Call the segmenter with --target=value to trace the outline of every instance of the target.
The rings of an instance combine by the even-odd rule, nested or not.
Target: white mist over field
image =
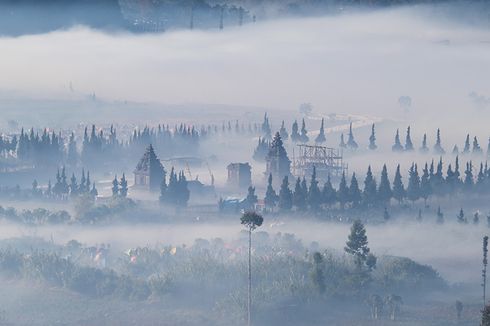
[[[311,102],[318,113],[344,112],[421,120],[420,129],[434,120],[457,127],[458,119],[475,112],[475,103],[479,102],[479,109],[490,109],[486,103],[469,96],[472,91],[484,98],[490,96],[488,86],[490,71],[490,32],[477,27],[426,19],[427,8],[420,7],[344,15],[331,17],[284,19],[213,31],[176,31],[151,35],[109,34],[81,27],[44,34],[0,39],[1,62],[0,88],[8,96],[13,93],[49,98],[68,98],[95,93],[99,99],[163,103],[215,103],[262,107],[275,109],[296,110],[300,103]],[[398,98],[403,95],[410,96],[413,102],[411,114],[407,116],[398,105]]]

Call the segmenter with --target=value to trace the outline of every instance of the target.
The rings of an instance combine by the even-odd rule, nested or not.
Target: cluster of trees
[[[370,166],[363,181],[364,187],[360,187],[357,175],[353,172],[349,183],[344,172],[336,189],[333,185],[329,176],[322,188],[320,188],[315,167],[308,183],[305,177],[297,178],[293,190],[291,190],[288,176],[284,177],[278,194],[274,189],[272,183],[273,174],[269,175],[268,184],[264,200],[266,211],[272,212],[277,208],[281,211],[289,211],[293,210],[301,212],[307,211],[318,212],[325,208],[330,208],[337,205],[342,209],[347,207],[358,208],[388,207],[392,200],[402,203],[407,200],[413,203],[419,200],[424,200],[425,204],[433,196],[455,196],[461,193],[469,194],[474,193],[490,193],[490,169],[487,164],[480,163],[478,174],[476,173],[472,161],[467,161],[465,171],[460,172],[459,157],[455,159],[454,167],[450,162],[444,174],[444,164],[442,158],[436,163],[425,164],[420,174],[417,164],[412,164],[408,172],[408,180],[405,186],[399,164],[391,183],[386,165],[383,166],[378,184]],[[246,202],[248,207],[253,207],[257,202],[254,188],[250,187]]]
[[[464,146],[462,151],[460,151],[457,145],[454,145],[452,152],[452,154],[456,155],[463,154],[474,154],[479,155],[483,154],[483,151],[476,136],[475,135],[471,141],[468,133],[465,140]],[[407,129],[405,139],[405,146],[401,143],[399,130],[397,129],[395,136],[395,141],[392,147],[392,151],[397,152],[401,152],[406,151],[410,152],[415,150],[411,135],[411,130],[410,125]],[[433,152],[436,154],[441,155],[446,153],[446,151],[442,145],[440,128],[436,130],[436,141],[433,147]],[[430,150],[427,143],[427,134],[423,134],[422,143],[419,149],[420,153],[428,153]],[[490,137],[487,149],[487,153],[490,153]],[[373,126],[372,137],[374,136],[374,124]]]
[[[151,128],[147,126],[141,130],[135,130],[127,141],[118,138],[116,130],[112,125],[107,133],[93,125],[90,130],[86,127],[83,134],[81,147],[78,145],[76,134],[72,131],[68,137],[63,137],[61,133],[49,132],[45,128],[41,135],[32,128],[28,133],[22,129],[20,135],[13,135],[12,137],[0,136],[0,155],[7,157],[15,157],[21,162],[28,162],[36,166],[46,167],[63,163],[74,167],[81,162],[85,166],[94,166],[102,161],[106,162],[108,158],[118,160],[126,156],[139,155],[149,143],[153,144],[159,148],[164,156],[169,156],[195,153],[199,147],[200,140],[203,136],[192,126],[182,124],[172,129],[167,125],[160,125],[156,128]],[[206,135],[207,131],[203,129],[202,134]]]
[[[178,207],[186,207],[190,198],[190,192],[188,188],[188,182],[185,176],[183,170],[177,174],[174,170],[172,167],[169,177],[168,185],[164,179],[161,185],[160,192],[160,202]]]
[[[84,195],[88,195],[92,198],[96,198],[98,194],[95,184],[95,182],[91,182],[90,177],[90,173],[88,170],[86,175],[83,169],[79,184],[74,172],[68,181],[65,167],[62,167],[61,171],[58,169],[55,177],[56,181],[54,185],[49,181],[46,189],[44,190],[39,187],[37,180],[34,180],[32,184],[32,193],[33,197],[42,198],[40,197],[51,199],[63,200]]]
[[[112,192],[112,196],[115,197],[126,198],[128,194],[128,183],[126,179],[124,172],[120,180],[118,182],[117,174],[115,177],[112,183],[112,189],[111,187]]]

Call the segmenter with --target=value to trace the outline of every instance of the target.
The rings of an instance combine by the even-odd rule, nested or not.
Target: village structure
[[[161,162],[156,155],[153,146],[150,144],[147,148],[142,158],[141,158],[134,171],[134,185],[139,188],[146,189],[152,191],[159,191],[161,185],[165,178],[166,173],[164,168]]]

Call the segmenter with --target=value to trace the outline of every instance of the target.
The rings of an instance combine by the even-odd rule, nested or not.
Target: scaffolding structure
[[[348,166],[343,160],[342,152],[338,149],[330,148],[322,146],[298,144],[299,152],[296,158],[293,150],[293,176],[297,178],[310,177],[313,171],[313,167],[315,167],[318,181],[326,181],[329,175],[333,179],[340,178],[344,172],[347,174]]]

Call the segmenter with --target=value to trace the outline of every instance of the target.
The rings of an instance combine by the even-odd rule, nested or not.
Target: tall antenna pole
[[[488,247],[488,236],[484,236],[483,241],[483,267],[482,274],[483,300],[483,307],[487,306],[486,305],[486,278],[488,259],[487,261]]]

